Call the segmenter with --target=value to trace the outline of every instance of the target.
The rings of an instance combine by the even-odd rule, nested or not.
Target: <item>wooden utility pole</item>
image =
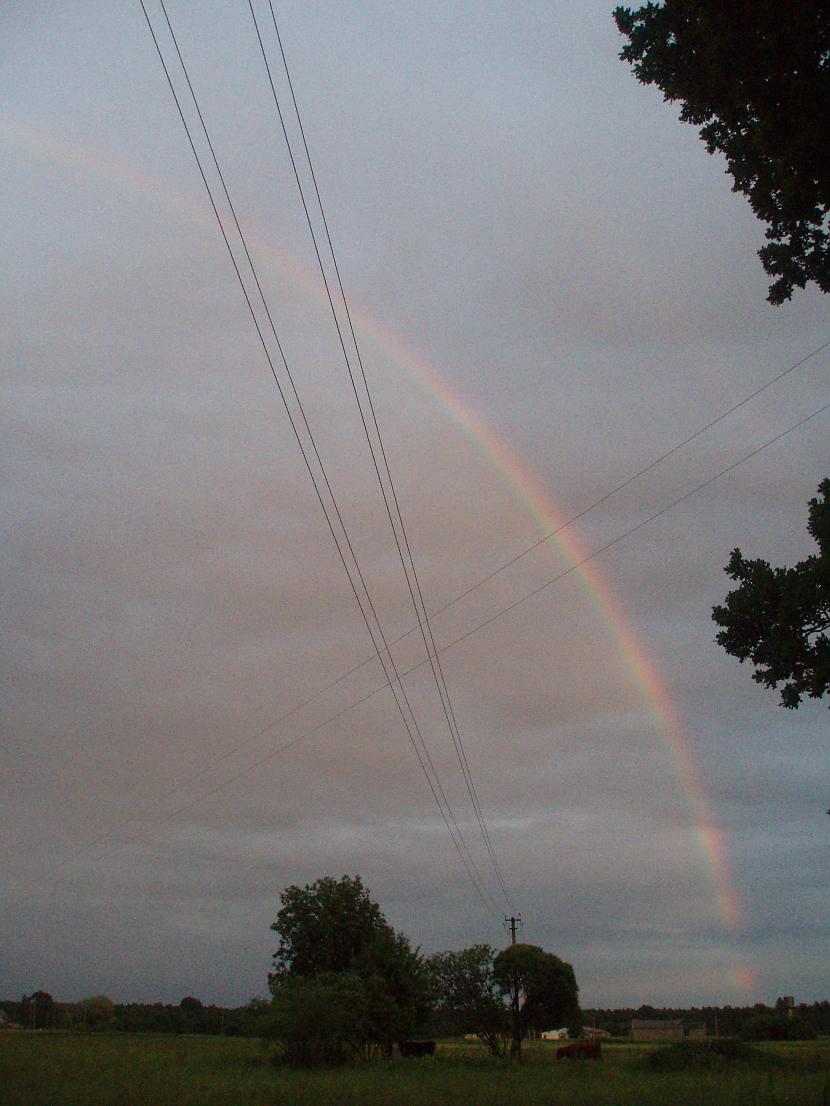
[[[521,915],[520,914],[516,916],[505,917],[504,925],[510,928],[511,938],[511,944],[515,946],[517,943],[517,927],[521,927],[523,923]]]
[[[510,1055],[517,1060],[521,1060],[522,1032],[520,1025],[520,1009],[521,993],[520,974],[516,971],[514,965],[514,972],[510,988],[512,1035]],[[523,925],[521,914],[509,917],[505,916],[504,921],[505,928],[509,928],[512,946],[517,946],[517,929]]]

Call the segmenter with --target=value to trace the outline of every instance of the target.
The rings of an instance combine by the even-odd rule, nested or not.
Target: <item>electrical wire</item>
[[[485,883],[453,812],[407,696],[359,564],[295,386],[281,343],[273,329],[280,360],[291,387],[320,475],[316,474],[277,371],[219,211],[152,23],[143,0],[139,0],[146,21],[215,216],[262,347],[307,469],[356,600],[420,766],[456,849],[479,896],[487,909],[492,912],[494,907]],[[159,0],[202,127],[241,241],[271,326],[273,322],[223,177],[163,0]],[[360,584],[358,588],[349,565],[350,559]],[[342,533],[342,540],[330,512],[331,508]],[[330,508],[323,493],[323,486],[331,502]],[[364,605],[363,596],[372,616],[371,620]],[[387,664],[391,665],[393,676],[389,675]]]
[[[569,575],[675,508],[696,494],[830,409],[830,403],[827,403],[744,455],[715,474],[580,559],[564,570],[442,646],[440,652],[445,653]],[[367,693],[349,705],[246,766],[202,795],[196,797],[156,822],[154,829],[227,787],[324,728],[357,707],[367,702],[385,690],[385,684]],[[423,667],[427,662],[422,660],[405,670],[401,675],[406,676]],[[135,844],[145,839],[139,835],[126,840],[123,844]]]
[[[288,132],[252,0],[247,0],[274,103],[291,163],[329,305],[381,493],[433,677],[464,781],[495,876],[508,905],[512,903],[484,816],[441,663],[399,502],[350,310],[303,123],[273,6],[269,0],[269,8],[302,140],[302,144],[336,277],[337,285],[359,369],[362,389],[360,393],[344,338]],[[368,411],[368,419],[377,441],[375,445],[360,396],[365,394]]]
[[[431,613],[433,619],[453,606],[599,506],[621,490],[627,487],[756,397],[830,346],[830,339],[783,370],[606,493],[595,499],[579,512],[569,518],[558,527],[514,556],[451,600]],[[233,745],[157,797],[153,802],[84,845],[84,852],[101,843],[157,810],[166,799],[198,780],[248,746],[253,744],[376,659],[374,654],[359,662],[258,731]],[[383,689],[378,689],[328,719],[323,725],[329,724]],[[274,755],[292,747],[306,736],[316,732],[316,728],[280,746],[274,751]],[[417,631],[414,627],[390,642],[391,646],[397,645]],[[410,668],[401,675],[407,675],[416,669]]]
[[[561,525],[515,555],[431,614],[431,619],[447,610],[618,493],[806,362],[828,347],[828,340],[756,389],[690,435],[565,521]],[[262,737],[375,659],[374,655],[357,664],[255,734],[239,742],[163,793],[151,804],[87,842],[69,860],[77,859],[131,824],[155,812],[164,800],[205,775],[217,766]],[[444,652],[554,583],[658,517],[724,474],[827,409],[823,407],[718,474],[603,546],[542,585],[442,647],[440,652]],[[196,800],[201,801],[282,752],[294,746],[384,690],[387,684],[383,684],[322,722],[269,752],[265,757],[248,766]],[[143,1],[142,7],[174,97],[175,93]],[[390,642],[393,647],[418,630],[414,627]],[[221,230],[222,226],[207,182],[201,174]],[[425,661],[401,672],[399,677],[405,677],[424,665]],[[188,138],[201,173],[201,165],[188,130]],[[189,804],[178,808],[170,817],[188,808]],[[177,101],[182,122],[188,129]],[[233,254],[225,237],[226,244],[233,260]]]
[[[367,625],[385,674],[389,680],[383,657],[388,657],[423,754],[435,783],[434,798],[445,807],[454,832],[470,866],[488,897],[485,883],[456,819],[434,762],[419,726],[406,691],[398,677],[396,666],[367,584],[359,564],[315,441],[277,335],[273,319],[234,207],[212,142],[163,0],[159,0],[183,72],[239,237],[285,369],[327,491],[332,503],[374,621],[383,645],[383,651],[378,645],[368,621]],[[412,732],[404,719],[410,737],[429,783],[430,778],[412,737]]]

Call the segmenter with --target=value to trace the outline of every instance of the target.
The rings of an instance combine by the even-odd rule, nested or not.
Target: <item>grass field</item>
[[[435,1059],[379,1062],[332,1071],[298,1072],[273,1066],[259,1041],[224,1038],[7,1032],[0,1036],[0,1103],[4,1106],[559,1106],[830,1106],[830,1042],[765,1047],[776,1067],[728,1067],[715,1071],[651,1072],[643,1069],[644,1046],[605,1045],[602,1062],[555,1062],[555,1047],[537,1045],[528,1049],[527,1062],[520,1067],[492,1060],[474,1045],[442,1044]]]

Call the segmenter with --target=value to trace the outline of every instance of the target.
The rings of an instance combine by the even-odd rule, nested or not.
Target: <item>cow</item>
[[[600,1041],[595,1040],[593,1041],[577,1042],[564,1046],[558,1047],[556,1056],[557,1060],[566,1058],[571,1059],[601,1059],[601,1045]]]
[[[406,1040],[398,1042],[398,1046],[400,1054],[405,1057],[417,1058],[434,1055],[436,1050],[436,1040]]]

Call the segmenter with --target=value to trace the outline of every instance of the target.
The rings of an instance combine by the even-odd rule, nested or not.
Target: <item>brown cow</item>
[[[578,1042],[557,1048],[557,1060],[565,1058],[576,1059],[601,1059],[601,1043],[597,1040],[592,1041]]]

